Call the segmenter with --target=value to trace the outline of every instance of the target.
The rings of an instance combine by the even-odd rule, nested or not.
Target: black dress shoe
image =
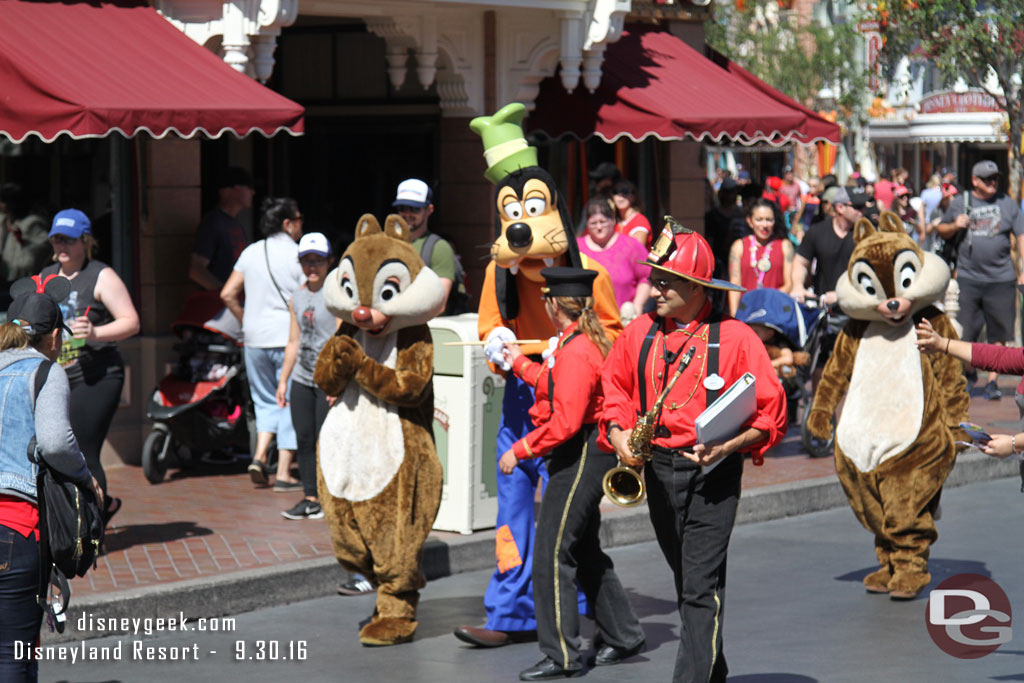
[[[522,671],[519,675],[519,679],[523,681],[531,681],[552,680],[562,678],[568,678],[579,677],[583,675],[583,671],[582,667],[571,669],[567,669],[562,667],[549,657],[545,658],[532,667]]]
[[[642,640],[639,644],[631,648],[619,648],[605,644],[597,652],[593,661],[593,666],[604,666],[617,664],[625,660],[638,654],[645,649],[646,643]]]

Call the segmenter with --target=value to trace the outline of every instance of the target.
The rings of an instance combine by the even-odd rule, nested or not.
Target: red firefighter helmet
[[[708,242],[702,235],[683,227],[670,217],[666,217],[666,225],[654,243],[646,261],[642,263],[653,268],[697,283],[710,288],[745,292],[745,289],[729,282],[713,278],[715,263],[714,255]]]

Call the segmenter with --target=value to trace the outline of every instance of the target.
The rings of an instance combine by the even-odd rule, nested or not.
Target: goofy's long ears
[[[69,294],[71,290],[71,285],[69,280],[55,273],[44,277],[37,275],[22,278],[13,283],[10,288],[9,293],[12,299],[16,298],[22,295],[34,292],[47,294],[56,301],[63,301]]]

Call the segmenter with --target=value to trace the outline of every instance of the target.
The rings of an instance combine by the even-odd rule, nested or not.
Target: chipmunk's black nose
[[[899,302],[894,299],[887,301],[887,307],[890,311],[895,312],[899,309]]]

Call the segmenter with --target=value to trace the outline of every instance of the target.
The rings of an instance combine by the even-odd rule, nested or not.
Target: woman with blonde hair
[[[602,480],[606,471],[618,463],[615,455],[598,449],[596,425],[603,401],[599,372],[611,345],[593,309],[592,287],[597,271],[560,267],[543,269],[545,310],[560,334],[540,363],[523,355],[516,343],[506,344],[506,357],[516,375],[536,389],[536,402],[530,413],[536,428],[514,444],[499,460],[500,471],[511,475],[520,460],[544,456],[548,480],[537,521],[533,566],[533,588],[539,645],[545,659],[520,673],[520,680],[536,680],[577,675],[583,668],[579,627],[577,583],[595,614],[595,639],[602,643],[594,658],[594,665],[612,665],[641,651],[646,640],[609,557],[601,550],[599,538]]]
[[[59,362],[66,372],[70,387],[70,414],[71,424],[87,464],[106,494],[104,516],[107,523],[120,508],[122,500],[110,496],[100,457],[102,446],[119,404],[125,378],[124,363],[116,343],[139,333],[140,321],[127,288],[113,268],[93,258],[96,246],[88,216],[77,209],[65,209],[55,215],[49,235],[55,263],[43,269],[42,278],[58,275],[70,281],[70,292],[57,302],[72,333],[63,342]]]
[[[61,352],[64,319],[53,296],[63,297],[70,290],[65,281],[47,284],[46,293],[39,292],[31,280],[20,280],[11,289],[24,291],[14,297],[7,314],[7,321],[0,325],[0,393],[5,397],[0,406],[0,543],[0,681],[29,682],[37,680],[38,663],[30,657],[16,657],[17,651],[27,652],[38,644],[43,608],[37,600],[40,585],[39,522],[36,483],[37,464],[29,460],[28,449],[33,437],[36,445],[35,453],[52,469],[95,495],[100,502],[102,494],[79,449],[69,421],[69,390],[67,377],[62,369],[51,365]]]

